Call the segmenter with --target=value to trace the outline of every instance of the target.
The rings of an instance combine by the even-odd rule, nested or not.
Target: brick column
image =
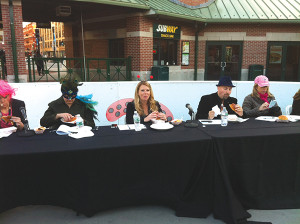
[[[19,82],[27,82],[27,74],[25,58],[25,50],[24,43],[23,28],[22,21],[23,23],[22,14],[22,9],[21,0],[13,0],[13,12],[14,20],[15,40],[17,55],[17,62],[13,62],[13,53],[12,46],[10,21],[9,4],[9,0],[1,0],[1,7],[3,26],[3,36],[4,42],[3,49],[5,50],[6,58],[7,74],[7,78],[8,82],[15,82],[15,78],[14,63],[17,63],[18,71]]]
[[[128,17],[126,21],[126,25],[127,33],[125,43],[125,57],[132,56],[132,80],[137,80],[137,75],[141,75],[141,80],[150,79],[150,71],[153,64],[153,34],[151,29],[153,25],[151,21],[144,17],[140,16],[136,16],[132,17]],[[147,77],[145,76],[147,71]]]

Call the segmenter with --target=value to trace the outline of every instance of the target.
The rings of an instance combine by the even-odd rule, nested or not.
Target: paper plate
[[[63,123],[71,124],[75,124],[76,123],[76,119],[73,121],[69,122],[65,121],[62,117],[61,120]]]
[[[159,123],[161,124],[153,124],[150,126],[152,129],[159,130],[168,130],[173,128],[174,127],[173,125],[168,123],[163,123],[165,124]]]

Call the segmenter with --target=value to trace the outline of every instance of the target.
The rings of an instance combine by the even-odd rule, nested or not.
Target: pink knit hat
[[[254,81],[254,83],[261,87],[270,86],[269,81],[267,77],[263,75],[260,75],[256,77]]]

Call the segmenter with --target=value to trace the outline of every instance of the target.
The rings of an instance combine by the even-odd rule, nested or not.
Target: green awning
[[[285,23],[294,22],[300,22],[300,4],[299,0],[217,0],[207,7],[199,9],[202,14],[206,17],[206,22],[287,22]]]
[[[207,22],[250,22],[269,22],[300,23],[300,0],[218,0],[212,1],[208,4],[204,4],[203,7],[187,7],[178,0],[72,0],[74,1],[98,3],[131,7],[149,10],[148,15],[165,15],[171,17],[189,20]]]

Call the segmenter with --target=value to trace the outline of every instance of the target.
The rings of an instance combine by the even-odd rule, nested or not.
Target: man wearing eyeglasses
[[[76,122],[75,115],[80,114],[84,121],[84,125],[87,126],[95,127],[95,124],[93,118],[96,118],[97,112],[92,106],[98,104],[90,99],[92,95],[86,96],[77,96],[78,90],[78,86],[82,85],[76,80],[72,79],[62,80],[61,88],[62,96],[56,100],[48,104],[48,108],[45,112],[43,117],[40,120],[41,126],[48,127],[51,129],[57,129],[61,124],[65,124],[70,126],[74,126]],[[92,105],[90,104],[95,103]]]

